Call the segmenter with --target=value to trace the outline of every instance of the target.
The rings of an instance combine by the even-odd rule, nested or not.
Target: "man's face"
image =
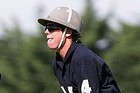
[[[61,26],[54,23],[48,23],[45,28],[45,34],[47,38],[47,44],[50,49],[53,50],[57,49],[58,46],[61,40],[62,34],[62,27]]]

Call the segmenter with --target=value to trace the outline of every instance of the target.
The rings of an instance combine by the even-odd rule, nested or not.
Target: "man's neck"
[[[72,43],[71,39],[70,41],[66,41],[64,45],[58,52],[63,59],[65,58],[66,54],[70,47]]]

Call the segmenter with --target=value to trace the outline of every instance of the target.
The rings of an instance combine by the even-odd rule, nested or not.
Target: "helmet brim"
[[[39,19],[38,20],[38,21],[41,25],[46,26],[48,22],[51,22],[56,23],[62,25],[64,24],[61,23],[63,22],[58,21],[55,19],[45,19],[41,18]],[[66,25],[64,25],[64,26],[68,26]]]
[[[59,20],[49,18],[47,19],[40,18],[39,20],[38,18],[38,21],[41,25],[46,26],[47,23],[50,22],[51,22],[63,25],[70,28],[74,30],[75,30],[77,29],[73,26],[67,23],[65,23]]]
[[[48,20],[41,18],[39,19],[38,20],[38,21],[41,25],[46,26],[46,25],[48,22]]]

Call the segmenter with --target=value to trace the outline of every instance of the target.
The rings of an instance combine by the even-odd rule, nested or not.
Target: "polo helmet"
[[[42,18],[38,19],[38,21],[41,25],[45,26],[47,23],[48,22],[52,22],[57,23],[72,29],[78,32],[79,33],[81,33],[82,27],[82,22],[81,18],[78,13],[74,10],[68,7],[58,7],[54,9],[47,17],[48,18],[43,19],[45,18]]]

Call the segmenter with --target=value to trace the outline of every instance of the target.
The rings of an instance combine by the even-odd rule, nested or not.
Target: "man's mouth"
[[[48,43],[52,41],[54,39],[52,38],[47,38],[47,41]]]

